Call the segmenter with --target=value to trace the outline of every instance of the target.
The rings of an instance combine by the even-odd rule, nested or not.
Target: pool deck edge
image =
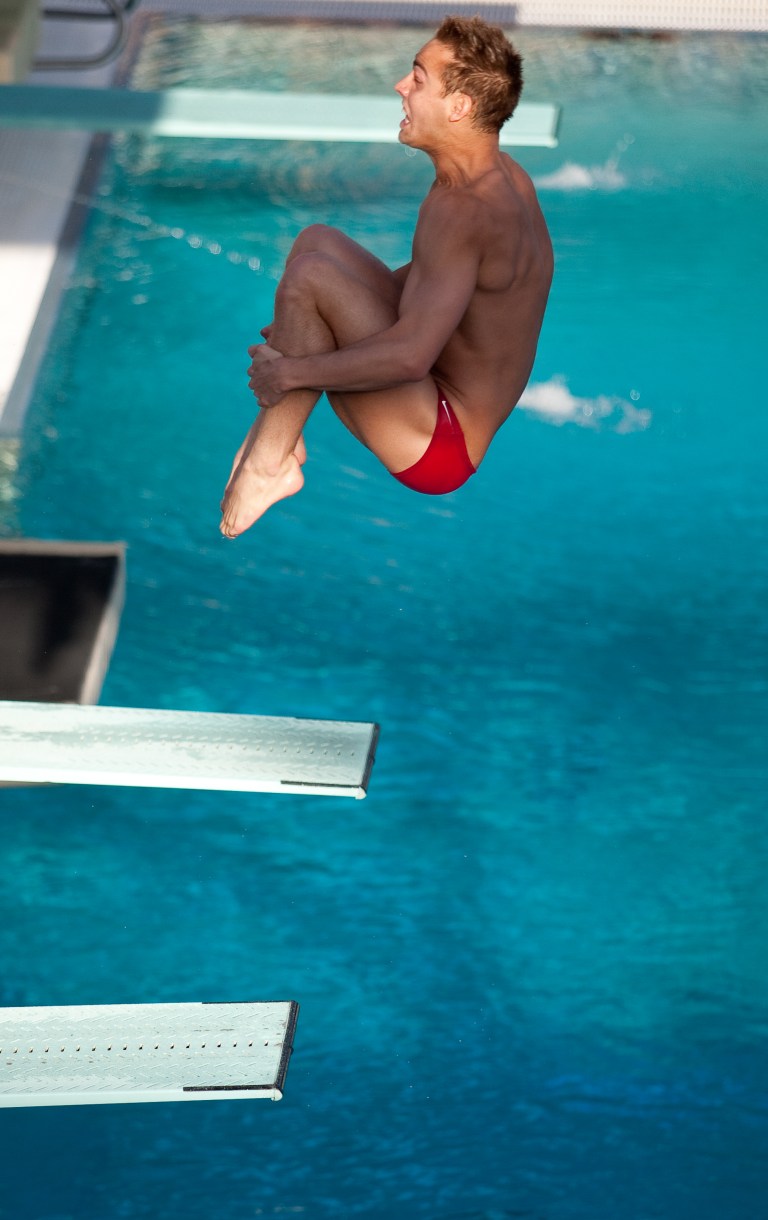
[[[79,228],[87,209],[79,199],[88,194],[94,171],[90,153],[103,145],[103,138],[80,132],[0,130],[0,387],[0,444],[18,436],[76,252]],[[39,55],[96,54],[102,49],[106,33],[99,23],[74,21],[63,30],[43,21]],[[75,84],[98,89],[112,83],[117,68],[112,64],[92,70],[31,72],[26,81],[30,84]]]

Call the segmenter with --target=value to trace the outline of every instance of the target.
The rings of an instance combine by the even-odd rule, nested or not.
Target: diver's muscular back
[[[498,166],[469,185],[446,188],[461,207],[461,196],[471,195],[474,206],[468,211],[478,255],[476,287],[460,323],[435,362],[432,375],[461,414],[465,429],[487,445],[518,401],[530,376],[553,272],[553,251],[547,228],[530,177],[509,156],[500,153]],[[419,221],[429,242],[430,206],[439,201],[431,194],[426,198]]]

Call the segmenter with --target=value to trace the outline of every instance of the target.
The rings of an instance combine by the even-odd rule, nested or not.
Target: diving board
[[[159,91],[143,91],[28,85],[0,85],[0,127],[72,128],[91,131],[139,131],[157,136],[265,140],[316,140],[364,142],[397,142],[402,110],[401,99],[376,96],[178,88]],[[556,147],[560,110],[549,103],[522,103],[501,131],[502,145]]]
[[[372,723],[67,704],[0,701],[0,782],[84,784],[231,791],[316,794],[364,798],[374,760],[379,727]]]
[[[0,1107],[21,1107],[144,1102],[282,1098],[299,1006],[290,1001],[254,1003],[174,1003],[0,1008]]]

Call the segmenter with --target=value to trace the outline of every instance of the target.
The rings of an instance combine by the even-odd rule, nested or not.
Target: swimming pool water
[[[267,318],[280,264],[297,229],[316,218],[341,225],[392,263],[402,261],[429,167],[399,150],[119,142],[110,161],[27,423],[18,498],[2,519],[6,534],[128,540],[128,598],[104,703],[380,720],[383,735],[367,801],[94,789],[5,791],[0,930],[1,1004],[296,998],[302,1007],[285,1098],[278,1106],[235,1104],[0,1111],[1,1217],[59,1220],[273,1215],[565,1220],[719,1220],[762,1215],[767,1182],[766,951],[766,585],[762,310],[765,231],[764,38],[601,41],[521,31],[532,98],[555,98],[565,106],[560,149],[520,155],[538,181],[555,244],[559,270],[528,398],[499,435],[479,475],[457,494],[437,501],[406,493],[320,408],[309,424],[307,488],[235,544],[217,537],[217,500],[250,413],[243,351]],[[289,43],[308,86],[362,89],[397,77],[422,35],[394,30],[384,52],[368,31],[230,26],[224,54],[210,52],[222,31],[177,25],[150,41],[137,78],[165,83],[191,67],[205,83],[297,83],[279,76]]]

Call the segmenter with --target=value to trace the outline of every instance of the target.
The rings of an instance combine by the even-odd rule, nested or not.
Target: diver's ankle
[[[275,457],[266,457],[262,455],[257,455],[252,452],[243,460],[242,467],[245,474],[263,480],[273,480],[285,472],[286,466],[293,455],[289,454],[281,458]]]

